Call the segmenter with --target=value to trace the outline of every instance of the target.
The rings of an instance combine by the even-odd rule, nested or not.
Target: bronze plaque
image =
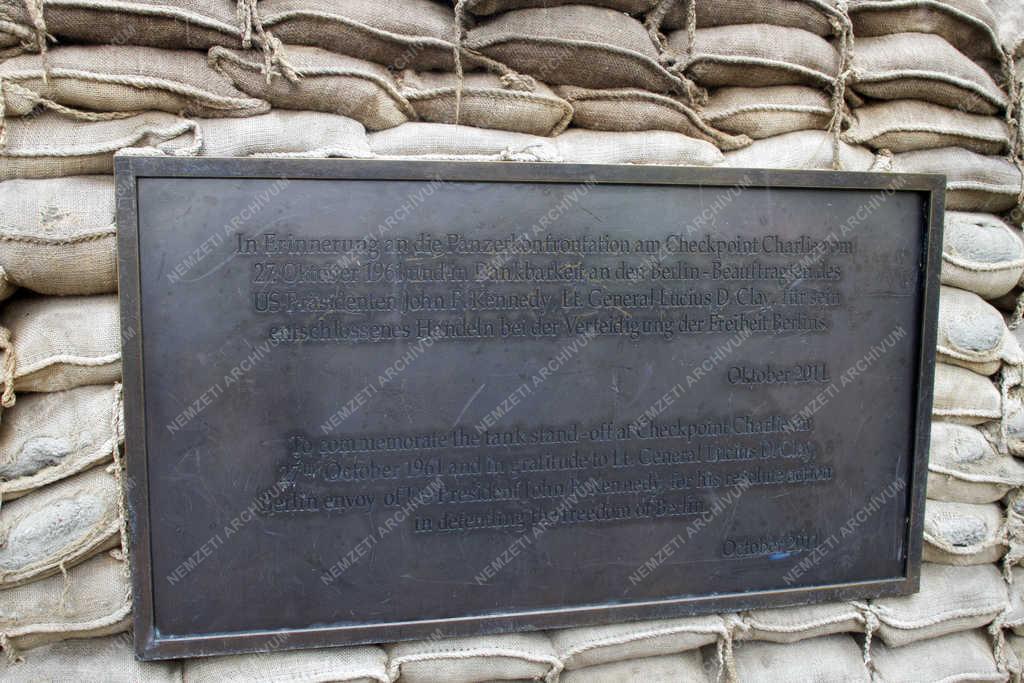
[[[940,256],[943,179],[936,176],[601,166],[311,160],[208,160],[130,157],[118,159],[120,265],[136,644],[143,659],[541,629],[913,592],[918,582]]]

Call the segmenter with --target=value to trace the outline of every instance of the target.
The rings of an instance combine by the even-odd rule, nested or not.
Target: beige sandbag
[[[270,157],[369,158],[371,154],[363,125],[357,121],[340,115],[309,111],[274,110],[266,114],[239,119],[204,119],[197,122],[202,135],[201,155],[211,157]]]
[[[104,465],[53,484],[0,507],[0,537],[4,542],[0,547],[0,587],[15,586],[56,574],[119,544],[121,492],[115,475]]]
[[[858,633],[864,631],[864,619],[859,609],[850,603],[837,602],[775,609],[752,610],[743,615],[743,622],[745,627],[741,633],[744,640],[756,640],[780,643],[789,643],[841,633]]]
[[[449,683],[475,683],[479,681],[538,679],[551,679],[562,669],[546,633],[522,633],[425,641],[405,642],[387,646],[388,656],[388,673],[392,681],[400,678],[404,683],[433,683],[440,680]]]
[[[434,160],[461,159],[486,160],[559,161],[559,152],[552,140],[542,137],[519,133],[445,124],[410,122],[389,130],[368,134],[369,147],[374,154],[384,157],[429,159]]]
[[[8,303],[0,315],[0,324],[10,330],[15,353],[14,386],[16,391],[60,391],[86,385],[102,384],[109,385],[120,379],[121,353],[118,299],[116,295],[45,297],[26,297]]]
[[[735,647],[735,667],[738,681],[745,683],[848,683],[867,683],[871,680],[868,671],[863,662],[861,649],[850,635],[832,635],[785,644],[751,641]],[[708,680],[722,680],[717,668]]]
[[[16,650],[23,650],[70,638],[91,638],[119,633],[128,630],[131,614],[131,588],[126,565],[119,550],[97,556],[67,571],[67,576],[57,575],[3,591],[0,603],[0,635],[7,637]]]
[[[6,411],[0,436],[0,501],[8,501],[112,459],[116,431],[119,442],[124,441],[120,425],[120,386],[96,386],[77,387],[63,392],[20,395],[16,405]]]
[[[805,169],[831,170],[833,166],[833,136],[823,131],[808,130],[788,133],[756,141],[746,148],[726,153],[722,166],[736,168],[770,168],[800,170]],[[869,171],[875,160],[874,155],[867,149],[840,141],[840,162],[843,170],[856,171]]]
[[[290,681],[306,683],[390,683],[386,673],[386,656],[383,649],[376,647],[346,647],[298,651],[281,651],[243,655],[188,659],[184,661],[184,680],[190,683],[277,683],[283,681]]]
[[[139,662],[134,656],[131,637],[128,633],[115,636],[63,641],[35,649],[19,660],[12,661],[5,657],[0,657],[0,678],[9,683],[38,683],[43,680],[52,683],[91,683],[95,681],[106,683],[182,683],[181,662],[174,660],[155,662]]]
[[[343,115],[358,121],[371,130],[390,128],[416,117],[411,105],[399,93],[388,70],[379,64],[313,47],[289,45],[286,49],[288,63],[301,74],[301,79],[291,80],[275,73],[268,79],[265,72],[265,62],[262,53],[213,47],[208,56],[210,65],[233,82],[238,88],[252,96],[266,100],[276,108],[319,111]]]
[[[46,56],[26,54],[0,62],[0,72],[8,117],[31,113],[41,98],[68,107],[101,112],[122,112],[156,110],[187,116],[248,116],[269,111],[270,103],[249,96],[235,88],[227,78],[213,70],[200,52],[133,46],[96,45],[59,47],[48,50]]]
[[[945,421],[974,425],[1001,417],[1001,399],[999,390],[988,378],[964,368],[940,362],[936,364],[934,385],[933,416]]]
[[[801,86],[770,86],[760,88],[728,87],[717,89],[711,95],[701,114],[708,123],[729,132],[746,135],[755,139],[761,139],[796,131],[811,130],[827,130],[834,114],[828,94],[817,88]]]
[[[0,15],[0,56],[6,57],[14,56],[24,51],[40,50],[40,43],[46,39],[44,34],[31,24],[12,21],[6,12]],[[19,14],[23,8],[17,8]]]
[[[1022,188],[1020,171],[1013,163],[1002,157],[985,156],[963,148],[949,147],[896,154],[892,160],[892,171],[907,173],[934,173],[947,175],[946,208],[951,210],[974,211],[1001,213],[1015,207]]]
[[[928,640],[903,647],[888,647],[882,643],[875,643],[872,648],[872,658],[880,683],[920,683],[924,681],[938,681],[982,683],[989,682],[995,683],[1007,681],[1007,674],[999,670],[995,661],[989,635],[983,630],[974,630]]]
[[[994,115],[1006,107],[1007,97],[989,73],[939,36],[921,33],[904,33],[873,37],[858,38],[853,60],[854,74],[851,86],[855,92],[868,97],[887,100],[911,99],[931,102],[962,111]]]
[[[18,287],[9,280],[5,270],[0,265],[0,302],[5,301],[18,291]]]
[[[635,681],[646,683],[672,683],[705,681],[705,669],[700,650],[693,650],[682,654],[634,659],[589,667],[563,673],[559,679],[560,683],[624,683]]]
[[[925,562],[921,566],[920,592],[906,596],[881,598],[871,602],[880,622],[877,634],[886,645],[897,647],[987,625],[1006,609],[1008,602],[1006,586],[999,569],[991,564],[959,567]]]
[[[452,70],[454,62],[454,43],[456,36],[453,11],[450,6],[425,0],[393,0],[383,3],[372,0],[348,0],[342,3],[325,0],[260,0],[257,7],[263,26],[286,44],[309,45],[379,63],[395,70],[410,68],[427,70],[434,69]]]
[[[46,0],[42,4],[46,33],[54,37],[62,44],[79,42],[121,45],[139,45],[178,49],[204,50],[214,45],[240,46],[244,25],[240,25],[235,0]],[[23,28],[23,32],[35,36],[36,30],[28,8],[32,2],[7,2],[14,23]],[[38,41],[32,47],[38,50]]]
[[[1000,312],[974,293],[942,285],[940,292],[937,347],[938,359],[942,362],[963,367],[983,375],[996,374],[1004,360],[1019,364],[1022,360],[1019,348],[1010,334]]]
[[[997,502],[1014,487],[1024,486],[1024,464],[1017,459],[997,452],[981,431],[974,427],[951,423],[933,422],[931,428],[931,438],[927,495],[930,500],[980,504]]]
[[[1024,636],[1024,568],[1018,567],[1012,567],[1008,590],[1010,607],[1002,617],[1002,623],[1004,627],[1012,629],[1017,636]]]
[[[1018,0],[987,0],[989,7],[996,19],[999,37],[1004,48],[1011,57],[1018,58],[1024,57],[1024,5]]]
[[[723,154],[711,143],[668,131],[616,132],[597,131],[572,128],[553,139],[562,160],[571,163],[616,164],[649,164],[703,166],[712,166],[723,162]]]
[[[1024,250],[1019,229],[1015,230],[996,216],[985,214],[948,211],[945,215],[943,239],[943,259],[941,278],[943,284],[974,292],[987,299],[999,298],[1011,291],[1024,274]]]
[[[680,653],[696,649],[714,642],[725,634],[725,624],[720,616],[710,615],[698,617],[584,627],[549,632],[555,652],[567,670],[587,668],[607,663]]]
[[[850,0],[848,12],[857,38],[909,32],[939,35],[959,50],[973,59],[984,62],[998,62],[1000,49],[995,18],[983,0]]]
[[[853,124],[845,136],[851,143],[864,145],[877,149],[887,149],[896,153],[958,146],[981,154],[996,155],[1007,152],[1010,143],[1006,123],[999,117],[968,113],[919,100],[895,100],[868,105],[857,109],[853,112]]]
[[[986,424],[981,428],[990,442],[1001,447],[1005,438],[1005,444],[1011,454],[1024,458],[1024,393],[1018,385],[1008,391],[1004,404],[1002,421]],[[1016,332],[1022,329],[1018,327]]]
[[[534,83],[531,92],[506,88],[499,77],[489,73],[465,73],[457,108],[458,79],[454,74],[438,72],[415,72],[408,70],[400,75],[401,94],[406,97],[420,120],[428,122],[458,124],[545,136],[556,135],[567,127],[573,116],[573,107],[544,84]],[[458,107],[458,122],[455,114]]]
[[[558,5],[579,4],[573,0],[465,0],[465,10],[477,15],[489,15],[516,9],[550,7]],[[659,0],[591,0],[588,4],[597,5],[632,14],[641,14],[654,8]]]
[[[6,282],[44,294],[64,295],[109,293],[117,290],[116,259],[115,196],[114,179],[108,176],[75,176],[77,177],[32,180],[10,180],[0,183],[0,262]]]
[[[829,42],[813,33],[801,29],[765,24],[741,24],[696,30],[695,46],[689,45],[689,32],[685,30],[676,31],[668,35],[668,49],[682,59],[688,75],[703,86],[736,86],[753,87],[787,85],[829,86],[835,81],[840,65],[840,56]]]
[[[928,500],[925,509],[924,538],[925,542],[923,556],[925,561],[959,566],[985,564],[999,561],[1006,551],[1006,534],[1005,521],[1001,506],[995,503],[977,505],[964,503]]]
[[[114,120],[86,121],[71,119],[57,113],[45,113],[29,117],[14,118],[6,120],[6,144],[0,148],[0,180],[23,178],[51,178],[76,175],[113,174],[113,155],[122,148],[155,147],[154,153],[189,154],[198,148],[194,122],[163,112],[147,112],[142,114]]]
[[[823,36],[828,36],[840,33],[842,18],[835,5],[825,0],[758,0],[754,2],[747,0],[714,0],[702,2],[696,2],[696,26],[700,28],[729,25],[759,23],[798,28]],[[662,23],[662,29],[686,28],[687,0],[672,4]]]
[[[658,53],[650,37],[640,22],[622,13],[608,8],[579,5],[568,5],[541,9],[514,10],[485,20],[468,32],[465,45],[505,64],[519,72],[531,75],[546,83],[581,86],[591,88],[639,88],[657,92],[668,92],[682,89],[683,81],[661,66]]]
[[[556,91],[571,105],[573,124],[577,127],[604,131],[627,132],[651,130],[663,130],[675,132],[712,143],[724,151],[742,148],[750,144],[751,140],[747,135],[730,135],[712,127],[693,109],[678,98],[636,89],[593,90],[576,86],[557,86]]]
[[[1008,566],[1020,563],[1024,558],[1024,489],[1019,488],[1011,491],[1003,500],[1006,519],[1006,525],[1009,548],[1003,562]]]

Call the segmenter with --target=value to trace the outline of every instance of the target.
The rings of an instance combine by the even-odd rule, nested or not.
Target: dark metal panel
[[[136,646],[142,658],[160,658],[547,628],[905,593],[917,590],[931,403],[944,181],[938,176],[654,167],[309,160],[245,160],[126,157],[117,159],[120,267]],[[677,380],[716,356],[716,344],[683,334],[673,343],[594,336],[573,368],[565,350],[568,337],[444,341],[403,363],[401,382],[386,382],[342,421],[320,432],[325,407],[349,403],[376,371],[395,367],[413,343],[268,345],[258,297],[282,288],[251,286],[244,250],[232,254],[233,239],[287,231],[303,238],[359,237],[419,188],[439,182],[444,201],[422,208],[392,235],[410,239],[425,226],[474,237],[498,237],[526,229],[541,206],[558,208],[551,188],[572,186],[592,182],[580,209],[594,218],[566,217],[569,238],[602,228],[623,235],[664,237],[673,216],[701,216],[693,207],[718,207],[703,232],[715,237],[810,234],[883,193],[887,198],[852,227],[874,230],[847,265],[857,279],[835,314],[851,331],[822,340],[806,330],[754,342],[730,361],[756,375],[776,357],[809,362],[827,356],[832,379],[870,349],[882,322],[907,324],[914,347],[870,360],[909,379],[904,403],[885,387],[831,397],[863,425],[895,426],[883,440],[869,438],[825,410],[835,442],[803,444],[837,469],[865,478],[779,486],[779,496],[727,504],[686,548],[631,587],[625,580],[693,522],[717,500],[710,492],[667,503],[668,478],[694,463],[661,469],[651,495],[616,493],[637,502],[633,512],[674,505],[673,518],[552,525],[534,546],[526,531],[410,529],[411,519],[379,533],[400,507],[325,515],[326,498],[391,493],[369,483],[327,486],[324,459],[290,452],[292,480],[271,477],[286,439],[359,436],[400,424],[473,427],[464,414],[480,421],[549,360],[563,357],[531,398],[494,422],[512,434],[523,424],[581,425],[588,415],[635,418]],[[823,543],[880,491],[882,458],[871,469],[857,468],[861,440],[870,452],[885,441],[910,490],[863,525],[900,531],[872,538],[878,554],[835,550]],[[753,404],[754,385],[778,413],[797,414],[814,394],[757,382],[721,392],[708,379],[666,412],[677,417]],[[296,494],[298,476],[319,484],[313,508],[299,501],[285,513],[251,512],[252,502],[282,481]],[[791,529],[750,540],[727,538],[729,528],[798,520],[814,534]],[[318,259],[285,250],[262,258],[263,270],[292,267],[296,275]],[[726,544],[786,548],[780,552],[730,559],[708,551],[720,539]],[[522,547],[492,578],[474,586],[472,579],[516,542]],[[653,468],[632,463],[618,468],[628,477],[600,482],[639,486]],[[572,520],[579,499],[538,490],[535,500],[555,501]],[[754,452],[748,433],[708,445]],[[483,481],[451,447],[450,465],[462,467],[461,481]],[[329,295],[320,282],[306,282],[284,296]],[[380,296],[418,293],[412,284],[377,287]],[[646,286],[620,279],[613,294],[639,295]],[[276,202],[256,201],[274,180],[284,182]],[[802,580],[782,581],[815,552]],[[355,559],[337,578],[329,570],[347,555]],[[712,192],[740,188],[724,207]],[[375,533],[379,536],[364,554],[350,555]],[[358,314],[377,323],[391,318],[365,310]],[[736,462],[724,462],[719,472],[738,476]],[[779,311],[777,302],[760,306],[764,317]],[[686,440],[659,438],[667,451]],[[437,285],[436,300],[457,287]],[[510,445],[497,460],[515,461]],[[538,482],[523,474],[508,481]]]

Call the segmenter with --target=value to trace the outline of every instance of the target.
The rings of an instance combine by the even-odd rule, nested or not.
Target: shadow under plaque
[[[917,590],[935,343],[944,179],[938,176],[639,167],[316,160],[211,160],[128,157],[117,159],[126,430],[137,652],[146,659],[473,634],[528,630],[907,593]]]

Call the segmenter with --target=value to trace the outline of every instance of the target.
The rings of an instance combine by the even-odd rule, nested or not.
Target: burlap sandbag
[[[1019,348],[1007,329],[1001,313],[976,294],[944,285],[940,290],[937,348],[938,359],[942,362],[960,366],[984,375],[996,374],[1004,360],[1021,363]]]
[[[705,668],[700,650],[694,650],[677,655],[652,657],[616,662],[565,672],[559,678],[560,683],[627,683],[635,681],[646,683],[671,683],[705,681]]]
[[[4,413],[4,428],[0,432],[0,502],[20,497],[37,489],[112,459],[115,435],[123,442],[123,434],[120,428],[120,387],[96,385],[76,388],[63,392],[28,394],[19,397],[17,404]]]
[[[388,130],[368,134],[370,148],[374,154],[384,157],[404,158],[409,157],[428,160],[490,160],[559,161],[559,152],[553,141],[547,138],[520,133],[477,128],[468,126],[413,122]]]
[[[999,669],[994,659],[990,635],[979,629],[932,639],[904,647],[888,647],[880,642],[872,647],[872,658],[879,681],[886,683],[919,683],[926,681],[968,682],[975,683],[1002,683],[1008,680],[1007,674]]]
[[[545,83],[580,86],[597,89],[634,87],[657,92],[677,91],[684,87],[682,80],[662,67],[653,42],[640,22],[624,14],[607,8],[579,5],[568,5],[548,8],[515,10],[483,21],[468,33],[465,45]]]
[[[496,681],[553,679],[562,668],[546,633],[522,633],[425,641],[405,642],[387,646],[388,656],[388,673],[392,681],[399,679],[405,683],[434,683],[438,681],[449,683],[475,683],[479,681]]]
[[[696,0],[696,26],[700,28],[729,25],[758,23],[803,29],[821,36],[830,36],[841,31],[841,15],[834,4],[824,0],[730,0]],[[662,23],[662,28],[669,29],[685,28],[687,24],[686,16],[688,0],[681,0],[669,9]]]
[[[949,211],[945,215],[943,239],[943,262],[941,272],[942,283],[974,292],[987,299],[997,298],[1011,291],[1024,274],[1024,248],[1019,233],[997,217],[989,214],[969,213]]]
[[[1002,620],[1004,626],[1011,629],[1017,636],[1024,636],[1024,568],[1014,566],[1011,570],[1011,579],[1008,590],[1010,605],[1008,611],[1003,615]]]
[[[549,632],[555,652],[567,670],[579,669],[608,663],[662,655],[677,654],[713,643],[725,635],[725,625],[721,617],[713,615],[699,617],[596,626],[561,630]]]
[[[971,426],[939,422],[932,422],[927,493],[929,499],[977,504],[994,503],[1015,487],[1024,486],[1024,464],[1016,458],[998,453],[981,431]]]
[[[743,614],[744,628],[740,634],[743,640],[756,640],[780,643],[789,643],[836,634],[864,632],[864,620],[860,611],[850,603],[837,602],[776,609],[754,610]]]
[[[785,644],[751,641],[736,646],[734,657],[737,680],[747,683],[870,683],[870,676],[863,662],[861,649],[851,635],[832,635]],[[715,666],[708,680],[728,680]]]
[[[113,683],[182,683],[181,662],[176,660],[156,662],[141,662],[135,659],[130,633],[106,637],[63,641],[35,649],[14,662],[5,657],[0,657],[0,678],[9,683],[39,683],[45,681],[52,683],[90,683],[94,682]]]
[[[1020,171],[1013,163],[1002,157],[982,155],[962,148],[950,147],[940,149],[924,150],[897,154],[893,157],[891,171],[896,172],[945,174],[947,178],[946,208],[951,210],[974,211],[993,213],[1001,213],[1015,207],[1022,188]]]
[[[101,466],[53,484],[0,507],[0,538],[4,541],[0,548],[0,588],[28,583],[60,572],[119,544],[121,491],[116,478],[108,466]]]
[[[910,99],[923,100],[968,112],[983,114],[996,114],[1007,106],[1007,97],[989,73],[939,36],[921,33],[904,33],[858,39],[853,59],[854,77],[851,86],[855,92],[868,97],[887,100]]]
[[[852,125],[845,135],[849,142],[897,153],[949,147],[961,147],[984,155],[998,155],[1008,151],[1010,143],[1005,121],[998,117],[968,113],[919,100],[895,100],[868,105],[854,110]]]
[[[8,116],[29,114],[43,100],[74,108],[102,112],[122,112],[155,110],[188,116],[248,116],[269,111],[270,103],[249,96],[235,88],[225,76],[214,71],[201,53],[187,50],[172,50],[150,47],[99,45],[95,46],[70,46],[50,49],[45,55],[26,54],[0,62],[0,76]]]
[[[203,139],[200,155],[212,157],[274,157],[367,158],[371,156],[364,127],[358,121],[343,116],[320,112],[281,110],[273,110],[267,114],[239,119],[205,119],[197,121]]]
[[[573,116],[573,107],[544,84],[535,83],[531,92],[506,88],[499,77],[489,73],[468,73],[464,75],[460,98],[458,95],[458,79],[454,74],[438,72],[415,72],[408,70],[400,75],[401,94],[407,98],[419,119],[423,121],[466,125],[546,136],[558,134],[568,126]]]
[[[1024,57],[1024,5],[1018,0],[987,0],[989,7],[996,19],[999,37],[1004,48],[1012,57],[1018,58]]]
[[[745,135],[730,135],[709,125],[699,113],[678,98],[632,88],[620,89],[596,90],[572,86],[558,86],[555,90],[571,104],[573,124],[577,127],[603,131],[630,132],[650,130],[663,130],[675,132],[712,143],[723,151],[735,150],[749,145],[752,139]]]
[[[933,416],[941,420],[973,425],[997,419],[1001,416],[1001,399],[999,389],[986,377],[967,369],[940,362],[936,364],[934,388]]]
[[[1,265],[0,267],[0,302],[5,301],[18,291],[18,287],[9,280],[5,271]]]
[[[998,567],[988,564],[962,567],[924,562],[921,567],[920,592],[911,595],[878,599],[871,602],[880,622],[878,636],[890,647],[901,647],[908,644],[987,625],[1006,609],[1008,602],[1006,586]]]
[[[18,6],[17,0],[7,0],[0,6],[4,10],[0,12],[0,57],[7,57],[16,55],[24,51],[38,50],[42,41],[45,40],[45,34],[35,26],[30,23],[25,23],[24,5]]]
[[[4,590],[0,604],[0,635],[7,637],[16,650],[23,650],[70,638],[91,638],[119,633],[128,630],[131,614],[131,589],[126,565],[119,550],[97,556],[67,571],[66,577],[59,574],[20,586]]]
[[[489,15],[517,9],[551,7],[559,5],[580,4],[571,0],[465,0],[465,10],[477,15]],[[585,4],[597,5],[632,14],[641,14],[653,9],[659,0],[591,0]]]
[[[925,511],[924,536],[925,541],[923,555],[925,561],[958,566],[985,564],[996,562],[1002,558],[1006,550],[1006,536],[1005,521],[1001,506],[995,503],[985,504],[974,504],[928,500]]]
[[[616,132],[595,131],[572,128],[553,139],[560,156],[567,163],[619,164],[644,164],[710,166],[722,163],[723,155],[715,146],[707,142],[669,131]]]
[[[852,21],[855,35],[865,37],[910,32],[933,34],[940,36],[969,57],[984,64],[998,62],[1000,49],[995,18],[983,0],[850,0],[849,5],[849,15]]]
[[[8,303],[0,315],[0,324],[10,330],[16,361],[14,372],[14,388],[18,391],[61,391],[81,386],[99,384],[110,385],[120,379],[121,353],[118,299],[115,294],[83,297],[26,297]]]
[[[6,144],[0,148],[0,180],[23,178],[51,178],[75,175],[113,174],[113,155],[121,149],[137,147],[155,147],[153,151],[182,154],[194,152],[198,145],[193,121],[162,112],[146,113],[117,120],[85,121],[71,119],[57,113],[45,113],[29,117],[15,118],[6,120]]]
[[[1002,420],[985,425],[981,428],[991,442],[998,447],[1002,447],[1004,443],[1011,454],[1024,458],[1024,389],[1016,385],[1008,391],[1004,403]],[[1014,329],[1015,342],[1020,334],[1021,327]],[[1014,380],[1012,372],[1019,369],[1012,369],[1010,376]]]
[[[372,0],[348,0],[342,3],[325,0],[259,0],[258,10],[264,26],[286,44],[309,45],[376,62],[395,70],[410,68],[427,70],[434,69],[451,70],[454,63],[454,44],[456,32],[452,7],[429,0],[393,0],[383,3]]]
[[[833,166],[833,136],[825,131],[797,131],[760,140],[743,149],[726,153],[723,166],[737,168],[772,168],[797,170],[806,169],[831,170]],[[840,141],[840,162],[843,170],[854,171],[869,171],[876,159],[868,149]]]
[[[66,178],[30,180],[10,180],[0,183],[0,262],[6,282],[44,294],[64,295],[109,293],[117,290],[116,263],[115,193],[113,178],[108,176],[79,176]]]
[[[836,78],[840,64],[840,56],[828,41],[808,31],[767,24],[744,24],[696,30],[695,46],[689,46],[689,33],[685,29],[668,34],[668,48],[686,64],[686,73],[703,86],[735,86],[754,87],[780,85],[805,85],[823,87],[831,85]]]
[[[376,647],[347,647],[299,651],[281,651],[258,654],[189,659],[184,661],[184,680],[190,683],[277,683],[283,681],[292,681],[296,683],[390,683],[386,673],[386,656],[383,649]],[[268,636],[268,643],[272,644],[272,640]]]
[[[811,130],[827,130],[834,114],[828,93],[816,88],[801,86],[770,86],[760,88],[727,87],[718,89],[712,93],[701,114],[708,123],[731,133],[744,134],[755,139],[761,139],[796,131]]]
[[[120,45],[138,45],[180,49],[204,50],[214,45],[240,46],[244,25],[240,25],[235,0],[45,0],[42,4],[45,32],[63,44],[80,42]],[[38,34],[43,28],[36,26],[28,9],[33,3],[14,0],[4,4],[14,24],[22,27],[18,35],[30,35],[29,48],[38,50]]]
[[[1006,516],[1007,536],[1009,549],[1003,561],[1007,565],[1020,564],[1024,558],[1024,489],[1019,488],[1010,491],[1003,500],[1004,510]]]
[[[343,115],[358,121],[371,130],[390,128],[416,117],[411,105],[399,93],[389,72],[379,64],[314,47],[290,46],[286,48],[288,63],[302,74],[300,80],[291,80],[275,73],[268,79],[264,69],[265,63],[262,53],[215,47],[210,50],[208,57],[211,66],[230,79],[238,88],[254,97],[261,98],[278,108],[317,111]]]

